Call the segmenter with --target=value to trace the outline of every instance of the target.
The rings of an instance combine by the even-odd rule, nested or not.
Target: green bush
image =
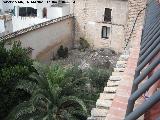
[[[22,48],[20,43],[19,42],[15,42],[11,47],[10,49],[6,49],[5,47],[5,43],[1,41],[0,44],[0,119],[2,119],[3,120],[15,106],[22,102],[22,101],[27,100],[30,98],[30,94],[22,90],[15,90],[16,83],[20,80],[27,79],[32,71],[34,71],[33,67],[32,66],[32,60],[28,57],[26,49]]]
[[[57,54],[59,58],[67,58],[68,56],[68,48],[66,47],[64,48],[62,44],[57,51]]]
[[[83,51],[84,51],[91,46],[88,44],[90,43],[86,42],[88,41],[83,38],[80,38],[80,42],[79,40],[80,45],[79,49]]]
[[[72,75],[68,74],[66,69],[58,65],[45,66],[35,62],[34,66],[36,70],[36,73],[33,73],[30,77],[32,78],[32,82],[31,80],[24,81],[20,81],[17,86],[17,88],[22,89],[28,91],[32,94],[31,99],[20,104],[11,112],[7,119],[10,120],[24,120],[22,119],[31,120],[29,119],[38,120],[44,120],[42,119],[51,120],[86,120],[87,118],[87,110],[85,105],[84,102],[73,94],[65,92],[72,88],[77,87],[75,86],[77,82],[78,81],[72,81]]]
[[[108,80],[111,73],[111,70],[109,69],[107,70],[103,69],[91,68],[86,70],[82,70],[75,66],[74,67],[67,69],[67,74],[65,76],[66,82],[67,80],[66,85],[67,89],[65,89],[66,96],[67,95],[71,95],[71,94],[81,99],[85,102],[85,103],[87,107],[88,113],[89,115],[91,110],[94,106],[95,108],[95,105],[100,93],[102,92]],[[71,85],[68,84],[71,82],[72,83]],[[69,83],[68,80],[69,78],[70,80],[70,81]],[[74,84],[73,86],[73,82]]]

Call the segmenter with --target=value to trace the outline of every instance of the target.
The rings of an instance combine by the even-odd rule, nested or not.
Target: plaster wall
[[[0,15],[3,11],[3,3],[4,2],[0,1]]]
[[[10,41],[21,41],[23,47],[27,48],[29,47],[33,49],[32,54],[32,58],[35,59],[39,60],[40,62],[49,63],[53,57],[53,55],[55,55],[60,45],[64,45],[65,47],[72,48],[73,38],[73,18],[71,17],[72,18],[65,19],[44,27],[34,30],[33,31],[22,34],[14,38],[10,39],[7,40]]]
[[[54,19],[62,16],[62,8],[60,7],[50,7],[49,9],[48,7],[47,14],[47,18],[50,19]],[[54,11],[54,12],[53,13],[53,11]]]

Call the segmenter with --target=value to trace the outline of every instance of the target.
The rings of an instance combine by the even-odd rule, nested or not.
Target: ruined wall
[[[32,53],[32,57],[33,59],[37,59],[42,62],[49,63],[53,56],[53,54],[55,54],[60,45],[63,45],[67,47],[71,48],[73,44],[73,20],[72,15],[68,15],[70,16],[67,16],[53,20],[52,20],[27,28],[21,30],[7,35],[0,38],[0,40],[14,41],[21,41],[22,45],[22,46],[27,48],[29,47],[33,49]]]
[[[127,19],[128,6],[128,2],[125,0],[121,1],[123,0],[76,0],[74,5],[73,8],[74,13],[75,17],[75,39],[78,41],[80,37],[84,37],[93,47],[97,48],[101,48],[106,47],[111,48],[117,51],[121,51],[123,46],[125,37],[124,38],[125,32],[125,27]],[[111,23],[105,23],[104,20],[104,16],[105,8],[109,8],[112,9],[112,19]],[[110,27],[109,39],[107,39],[101,38],[102,26],[105,26]]]

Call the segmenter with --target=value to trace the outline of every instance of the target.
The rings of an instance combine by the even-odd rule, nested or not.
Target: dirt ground
[[[82,69],[90,68],[94,67],[102,69],[107,69],[111,67],[114,67],[116,64],[117,60],[119,56],[118,54],[117,54],[112,50],[105,48],[106,49],[102,49],[92,50],[88,49],[85,51],[81,51],[77,49],[70,50],[69,53],[68,58],[63,59],[61,58],[62,59],[57,59],[52,61],[53,64],[59,64],[65,66],[75,65],[80,67]]]

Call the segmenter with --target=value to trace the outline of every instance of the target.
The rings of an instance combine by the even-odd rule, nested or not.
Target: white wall
[[[4,3],[3,1],[2,5],[3,3],[3,7],[4,11],[8,11],[12,9],[14,9],[14,4],[12,3]],[[8,0],[3,0],[6,1]]]
[[[0,36],[6,35],[7,34],[13,32],[13,29],[12,20],[6,20],[8,21],[0,20]]]
[[[4,32],[5,31],[4,20],[0,20],[0,33]]]
[[[13,29],[14,33],[15,31],[23,29],[31,26],[37,24],[44,22],[50,19],[44,19],[46,18],[42,19],[35,17],[36,18],[32,17],[21,17],[13,16],[12,19],[13,25]]]
[[[47,3],[47,0],[43,0],[43,4],[38,4],[36,5],[37,11],[37,17],[39,18],[43,18],[43,8],[47,8],[47,12],[49,7],[50,8],[52,4],[51,2],[49,3]]]
[[[13,5],[15,6],[24,7],[31,7],[35,9],[36,9],[36,3],[31,3],[32,0],[27,0],[23,0],[23,3],[15,3],[15,1]],[[19,0],[14,0],[17,1]],[[28,3],[26,2],[28,1]],[[35,0],[33,0],[33,1],[34,1]]]
[[[62,11],[62,16],[65,16],[70,14],[70,6],[71,5],[67,4],[63,6]]]
[[[0,0],[0,9],[2,13],[3,11],[3,4],[2,0]]]
[[[5,21],[5,31],[8,35],[8,33],[12,33],[13,31],[13,27],[12,20],[7,20],[9,21]]]
[[[62,7],[53,7],[47,8],[47,18],[50,19],[54,19],[60,17],[65,16],[70,14],[70,6],[71,5],[67,4]]]
[[[47,18],[50,19],[54,19],[60,17],[62,17],[62,7],[51,7],[47,9]]]

